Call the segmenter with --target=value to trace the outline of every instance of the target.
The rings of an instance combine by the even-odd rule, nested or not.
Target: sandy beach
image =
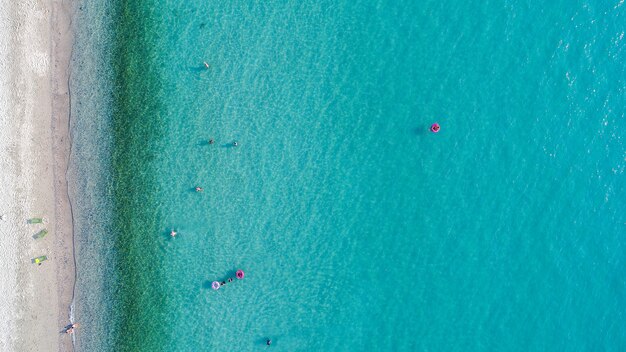
[[[0,205],[0,306],[4,319],[0,320],[0,351],[72,351],[72,337],[61,332],[70,322],[75,272],[72,241],[72,225],[66,178],[70,141],[68,133],[69,119],[68,65],[71,53],[70,4],[59,1],[30,0],[22,1],[0,0],[0,68],[3,73],[0,77],[0,197],[3,201]],[[47,259],[40,265],[33,263],[33,258],[46,255]],[[36,240],[33,236],[43,230],[48,231],[45,237]],[[28,223],[32,218],[43,218],[43,223]]]

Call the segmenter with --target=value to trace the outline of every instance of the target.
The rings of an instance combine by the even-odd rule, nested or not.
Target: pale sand
[[[0,351],[72,351],[72,337],[62,333],[63,327],[69,323],[75,273],[72,241],[71,214],[67,190],[66,173],[70,142],[68,138],[69,113],[67,77],[71,42],[69,9],[74,5],[60,0],[0,0],[0,200],[0,214],[4,216],[0,223],[0,321]],[[45,238],[36,241],[31,237],[43,227],[50,231]],[[40,266],[31,263],[31,259],[40,255],[47,255],[49,259]],[[27,218],[44,216],[45,224],[28,225]]]

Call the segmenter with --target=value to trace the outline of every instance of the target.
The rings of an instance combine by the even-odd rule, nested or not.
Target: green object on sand
[[[32,258],[32,263],[40,265],[43,261],[47,260],[47,256],[43,255],[45,256],[40,256],[33,259]]]
[[[28,224],[39,224],[43,223],[43,218],[32,218],[27,220]]]
[[[32,236],[35,240],[40,239],[44,237],[48,234],[48,230],[47,229],[43,229],[39,231],[39,232]]]

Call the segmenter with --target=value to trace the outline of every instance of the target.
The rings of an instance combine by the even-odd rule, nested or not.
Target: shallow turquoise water
[[[111,229],[101,228],[104,239],[92,249],[109,249],[118,276],[105,289],[111,295],[79,310],[99,321],[86,325],[81,347],[86,350],[241,351],[264,348],[264,338],[273,338],[273,349],[288,351],[344,351],[623,350],[626,346],[624,323],[624,177],[624,8],[621,3],[555,2],[549,3],[490,2],[480,5],[461,2],[271,1],[253,5],[244,2],[146,1],[112,6],[113,18],[125,18],[115,25],[112,88],[104,89],[101,98],[112,104],[112,117],[94,121],[112,129],[112,148],[100,152],[105,165],[110,164],[112,177],[102,181],[110,191],[95,195],[102,203],[84,205],[86,210],[99,207],[114,209]],[[241,267],[247,276],[214,292],[208,286],[212,280],[225,278]],[[97,296],[98,289],[84,286],[78,300]],[[427,131],[435,120],[443,126],[437,136]],[[88,266],[81,272],[85,280],[99,276]],[[106,304],[105,321],[93,312]],[[174,240],[167,235],[172,227],[180,233]],[[94,243],[84,234],[85,252]],[[192,191],[197,184],[205,188],[203,194]],[[125,8],[131,16],[115,17]],[[93,152],[83,145],[76,153]],[[86,2],[86,8],[103,6]]]

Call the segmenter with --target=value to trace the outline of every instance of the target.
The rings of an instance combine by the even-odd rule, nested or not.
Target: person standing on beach
[[[66,334],[70,334],[74,333],[74,330],[80,325],[77,323],[73,323],[67,328],[65,332]]]

